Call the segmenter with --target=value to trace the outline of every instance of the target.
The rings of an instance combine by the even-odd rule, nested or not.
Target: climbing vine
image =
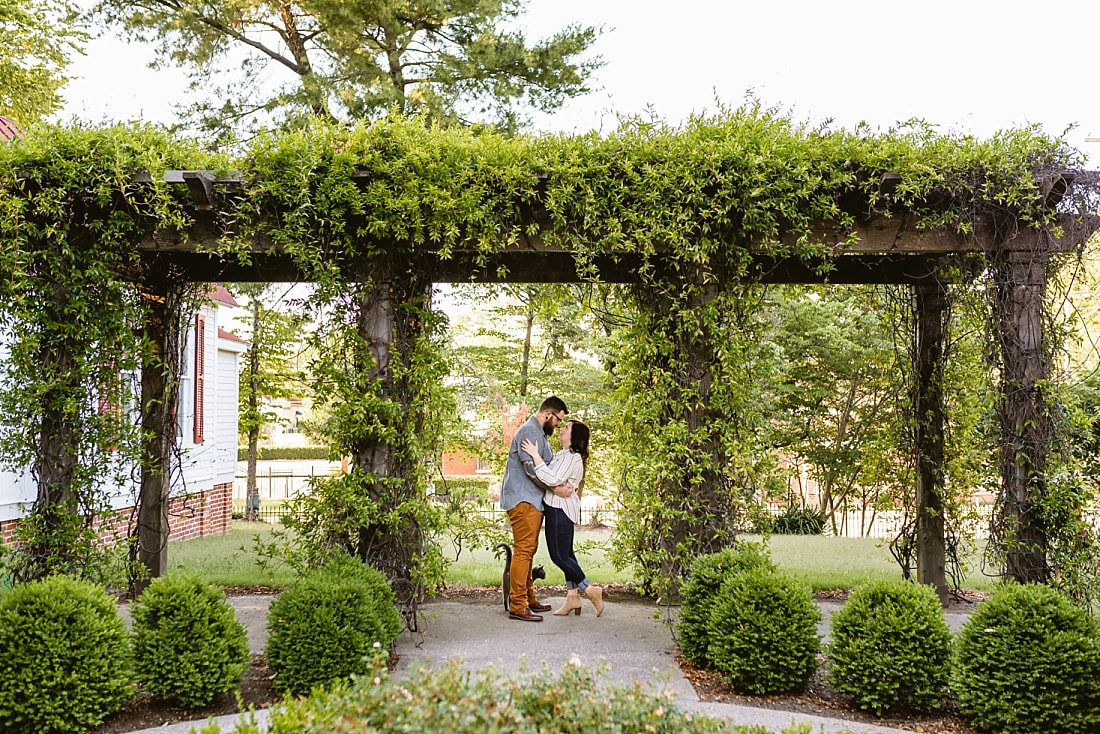
[[[316,391],[333,416],[326,429],[335,454],[351,456],[353,471],[332,490],[346,497],[335,532],[322,541],[372,560],[407,587],[408,600],[441,578],[441,562],[425,541],[439,528],[436,509],[426,500],[426,462],[434,456],[447,401],[440,317],[431,310],[430,289],[438,262],[465,256],[487,267],[506,249],[557,248],[574,254],[581,276],[596,278],[597,256],[631,257],[638,283],[622,292],[633,322],[619,336],[615,358],[625,467],[622,491],[628,508],[618,557],[635,564],[654,592],[671,597],[691,556],[727,543],[772,476],[759,442],[768,422],[753,367],[765,346],[756,255],[802,258],[826,276],[860,220],[893,216],[914,232],[945,228],[966,237],[983,229],[1025,226],[1056,235],[1049,178],[1075,166],[1072,152],[1036,128],[1006,131],[984,141],[913,122],[888,131],[817,128],[753,101],[672,127],[634,119],[610,135],[507,137],[485,130],[439,129],[403,118],[347,126],[318,122],[303,130],[259,137],[239,162],[214,164],[198,150],[149,128],[42,131],[1,151],[0,228],[0,263],[9,328],[27,332],[12,360],[22,432],[5,451],[14,464],[31,462],[43,435],[62,446],[37,470],[41,491],[90,485],[119,439],[100,432],[92,412],[73,409],[111,370],[96,361],[104,345],[135,339],[133,325],[143,318],[141,300],[129,283],[142,279],[135,244],[154,229],[187,231],[194,215],[183,189],[162,183],[166,169],[233,168],[243,184],[219,206],[213,225],[223,236],[207,245],[218,258],[246,258],[263,246],[288,255],[316,289],[310,300],[319,329]],[[41,368],[34,362],[67,363],[41,350],[71,341],[73,368]],[[46,467],[83,467],[55,478]],[[73,434],[52,432],[48,425],[73,427]]]
[[[0,320],[6,349],[0,407],[6,418],[0,430],[0,456],[6,469],[31,478],[36,496],[27,518],[17,527],[13,577],[25,581],[55,572],[96,574],[102,555],[95,524],[97,517],[112,514],[112,499],[132,486],[131,475],[140,460],[141,434],[134,416],[136,398],[132,376],[139,370],[146,347],[141,335],[145,307],[139,285],[143,268],[134,244],[154,228],[187,226],[183,201],[160,184],[164,169],[199,160],[193,150],[153,128],[118,127],[105,130],[35,128],[25,138],[0,147],[0,274]]]

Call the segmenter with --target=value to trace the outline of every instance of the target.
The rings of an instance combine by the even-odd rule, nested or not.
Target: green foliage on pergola
[[[0,150],[0,317],[20,334],[0,408],[16,419],[0,440],[5,456],[35,468],[40,488],[36,509],[78,506],[97,491],[71,460],[119,445],[108,432],[84,430],[92,419],[78,408],[103,371],[103,344],[123,344],[148,357],[156,346],[133,336],[154,301],[187,280],[304,278],[317,284],[322,393],[337,408],[331,432],[358,467],[340,489],[351,519],[335,531],[336,543],[366,558],[383,558],[416,586],[434,583],[440,565],[422,545],[438,521],[426,502],[423,460],[438,444],[439,327],[426,303],[429,284],[442,279],[621,280],[637,315],[621,365],[624,453],[636,462],[626,501],[632,519],[623,532],[626,552],[658,589],[674,589],[685,559],[728,543],[748,503],[754,465],[753,425],[766,419],[741,376],[760,340],[744,319],[755,282],[777,277],[829,279],[847,258],[859,258],[869,279],[891,267],[890,282],[916,282],[1018,251],[1046,256],[1081,241],[1065,214],[1068,192],[1088,198],[1090,185],[1069,186],[1079,159],[1063,141],[1026,127],[979,140],[914,122],[889,131],[821,129],[751,104],[670,128],[634,120],[608,136],[503,136],[488,130],[442,129],[401,117],[349,126],[318,121],[304,130],[260,135],[236,158],[206,154],[199,146],[150,127],[74,128],[38,127]],[[133,458],[160,472],[159,459],[135,443]],[[74,425],[72,433],[55,433],[52,425]]]

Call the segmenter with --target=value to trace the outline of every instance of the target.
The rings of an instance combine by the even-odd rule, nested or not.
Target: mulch
[[[681,669],[702,701],[734,704],[827,717],[857,723],[891,727],[929,734],[977,734],[977,730],[968,725],[960,715],[951,700],[945,700],[941,709],[933,714],[905,711],[891,712],[879,719],[858,709],[850,698],[840,693],[825,681],[823,667],[819,669],[805,691],[799,694],[783,695],[740,695],[726,682],[721,673],[697,668],[681,657],[677,657]]]
[[[222,695],[206,706],[198,709],[185,709],[173,703],[156,699],[146,692],[140,691],[132,702],[101,725],[90,730],[90,734],[117,734],[174,723],[197,720],[204,721],[209,717],[237,713],[250,707],[258,709],[267,708],[281,699],[272,689],[273,675],[263,655],[256,655],[251,658],[250,666],[246,672],[240,690],[240,707],[236,694]]]

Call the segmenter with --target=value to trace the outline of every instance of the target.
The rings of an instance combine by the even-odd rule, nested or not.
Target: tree
[[[46,116],[61,107],[60,89],[68,80],[64,73],[74,53],[82,54],[87,33],[75,23],[75,12],[66,0],[0,0],[0,36],[4,39],[0,46],[0,113],[20,124],[26,124]]]
[[[823,297],[792,294],[775,302],[779,326],[773,338],[784,353],[784,373],[777,388],[775,425],[782,450],[791,457],[808,463],[820,487],[820,508],[837,532],[836,510],[857,506],[864,512],[873,511],[882,493],[889,488],[898,489],[897,478],[904,473],[897,465],[897,437],[892,398],[900,390],[900,375],[890,369],[895,349],[879,311],[866,289],[833,288]]]
[[[248,297],[250,345],[245,355],[245,365],[240,376],[239,399],[239,429],[246,438],[248,449],[248,467],[246,517],[253,520],[259,507],[259,497],[256,480],[259,436],[263,428],[276,420],[276,416],[262,407],[263,398],[291,397],[294,393],[294,385],[302,383],[302,375],[292,370],[287,362],[300,338],[305,318],[301,314],[286,310],[285,304],[279,302],[275,286],[262,283],[243,283],[234,286],[238,293]]]
[[[567,98],[587,92],[586,81],[599,60],[576,61],[597,37],[596,29],[571,25],[549,39],[530,45],[521,33],[507,27],[521,15],[525,0],[309,0],[301,2],[238,0],[100,0],[95,11],[109,23],[118,24],[129,38],[159,43],[164,49],[152,68],[176,64],[190,71],[191,87],[204,97],[188,114],[208,128],[227,130],[273,121],[286,124],[308,114],[342,118],[376,118],[392,110],[407,114],[423,113],[444,123],[491,121],[509,130],[524,124],[523,108],[553,111]]]
[[[460,409],[465,415],[475,414],[497,440],[491,440],[470,430],[467,421],[457,422],[449,446],[475,452],[502,471],[507,445],[502,438],[508,434],[506,406],[528,405],[532,410],[546,395],[557,394],[567,402],[571,416],[584,421],[592,432],[592,444],[600,459],[589,464],[585,487],[598,493],[612,486],[610,457],[615,455],[608,418],[611,412],[608,380],[593,332],[596,326],[589,303],[593,288],[589,285],[555,285],[515,284],[501,286],[455,285],[454,290],[459,302],[482,306],[474,313],[456,319],[449,329],[454,366],[451,377],[455,383]]]

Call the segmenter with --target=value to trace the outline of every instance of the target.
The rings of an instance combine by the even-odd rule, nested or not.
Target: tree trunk
[[[1049,573],[1046,557],[1048,539],[1045,527],[1035,511],[1034,499],[1046,490],[1047,453],[1053,432],[1053,425],[1043,386],[1050,374],[1050,364],[1043,337],[1043,310],[1046,293],[1046,272],[1049,256],[1037,248],[1031,252],[1014,252],[1001,257],[995,264],[996,283],[995,314],[998,323],[1002,370],[1001,441],[1002,504],[1007,577],[1022,583],[1047,581]]]
[[[414,276],[406,276],[407,280],[376,273],[374,282],[363,286],[358,298],[357,330],[362,348],[356,348],[355,367],[362,378],[359,383],[377,390],[380,398],[398,404],[402,421],[417,432],[423,424],[424,410],[405,376],[410,360],[416,359],[416,348],[426,326],[418,311],[430,302],[431,282],[424,283]],[[421,554],[424,541],[423,532],[415,518],[406,517],[396,526],[385,522],[359,528],[356,554],[386,574],[394,589],[396,599],[411,630],[415,630],[419,592],[412,576],[417,557]],[[424,501],[425,497],[413,495],[418,489],[415,474],[420,457],[411,457],[399,452],[382,440],[365,440],[352,448],[353,471],[367,474],[372,478],[367,491],[383,515],[391,513],[402,503]],[[402,360],[401,368],[394,370],[394,360]],[[411,303],[413,308],[402,308]]]
[[[256,479],[258,455],[258,444],[260,429],[259,420],[253,420],[249,426],[248,437],[248,454],[246,504],[245,520],[254,521],[259,519],[260,499]],[[260,366],[260,303],[257,296],[252,299],[253,318],[252,323],[252,344],[250,349],[249,370],[249,389],[248,402],[251,415],[255,418],[259,415],[259,391],[258,378]]]
[[[916,380],[914,400],[915,428],[915,444],[918,480],[916,515],[916,553],[917,581],[934,587],[942,603],[947,601],[945,520],[944,515],[945,471],[944,429],[945,425],[945,410],[943,384],[943,366],[946,311],[946,288],[941,281],[911,285],[914,313],[915,372]]]
[[[533,302],[533,298],[528,304],[528,308],[526,316],[526,326],[525,337],[522,354],[521,372],[520,377],[521,377],[519,393],[520,397],[526,397],[528,389],[528,380],[530,360],[530,354],[535,316]]]

